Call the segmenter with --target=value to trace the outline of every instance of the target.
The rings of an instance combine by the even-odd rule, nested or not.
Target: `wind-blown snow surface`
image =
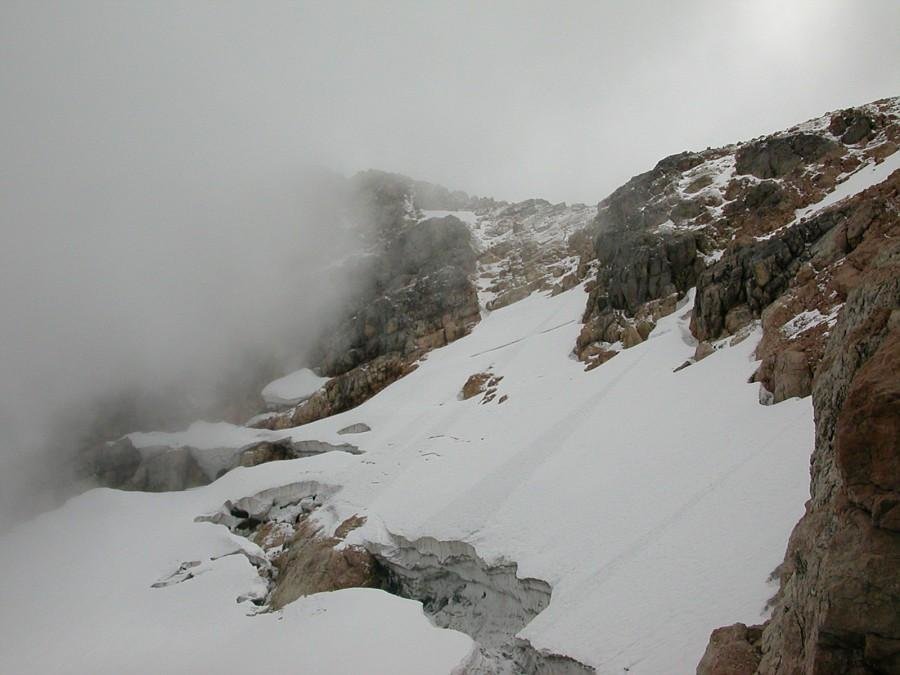
[[[544,579],[553,586],[552,602],[520,633],[538,648],[572,656],[606,673],[693,673],[712,628],[738,620],[757,622],[774,587],[765,580],[782,559],[785,543],[807,497],[808,461],[814,437],[810,399],[759,406],[756,385],[748,384],[757,334],[674,374],[695,349],[687,328],[688,304],[660,322],[649,339],[590,372],[570,357],[586,296],[581,286],[552,298],[537,295],[490,314],[468,336],[430,354],[418,369],[354,410],[292,430],[292,438],[330,440],[349,423],[366,422],[373,429],[358,440],[363,456],[339,453],[233,471],[209,487],[165,495],[93,490],[0,541],[1,639],[6,640],[0,662],[34,672],[156,672],[163,654],[169,671],[216,670],[236,673],[252,657],[255,671],[289,660],[293,669],[305,672],[405,672],[387,660],[403,656],[422,673],[446,673],[466,657],[470,645],[458,633],[430,630],[420,614],[396,631],[390,620],[367,625],[381,611],[411,612],[409,603],[375,591],[340,593],[341,602],[315,597],[286,608],[284,615],[246,616],[234,597],[251,590],[254,573],[241,555],[204,563],[205,575],[159,590],[149,586],[188,560],[204,560],[245,545],[222,527],[191,522],[196,515],[215,511],[223,501],[302,479],[343,486],[317,514],[331,528],[353,512],[368,515],[368,523],[350,535],[351,542],[384,541],[387,531],[405,536],[468,541],[486,561],[516,560],[519,575]],[[503,377],[494,402],[457,398],[468,375],[489,369]],[[315,649],[305,632],[325,629],[312,608],[329,604],[321,621],[348,622]],[[335,649],[348,658],[369,658],[364,669],[314,660]],[[386,632],[381,649],[371,648],[371,630]]]

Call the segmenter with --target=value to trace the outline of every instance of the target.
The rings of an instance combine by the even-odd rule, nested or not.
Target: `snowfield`
[[[315,514],[329,530],[354,513],[368,516],[368,523],[348,536],[350,543],[390,542],[390,535],[468,541],[487,562],[515,561],[519,576],[546,580],[553,588],[550,605],[519,633],[537,648],[571,656],[607,674],[693,673],[713,628],[736,621],[759,622],[775,586],[766,580],[782,559],[786,540],[808,497],[808,464],[814,438],[810,399],[759,406],[757,385],[748,384],[758,333],[678,372],[672,372],[695,351],[688,327],[690,297],[643,342],[588,373],[571,356],[586,299],[582,286],[550,298],[540,293],[487,315],[470,335],[429,354],[418,369],[354,410],[285,432],[293,439],[338,440],[337,430],[361,421],[373,429],[354,438],[364,454],[333,453],[232,471],[210,486],[179,493],[147,494],[94,489],[0,539],[0,661],[10,673],[261,672],[274,669],[313,673],[450,673],[468,660],[474,643],[462,633],[432,627],[418,604],[380,591],[358,589],[303,598],[281,612],[252,615],[253,605],[235,598],[260,593],[261,581],[245,555],[220,555],[256,547],[215,524],[194,522],[194,517],[218,510],[223,502],[303,479],[341,487]],[[486,371],[503,377],[494,401],[458,398],[468,375]],[[189,561],[199,561],[196,578],[161,588],[150,588]]]

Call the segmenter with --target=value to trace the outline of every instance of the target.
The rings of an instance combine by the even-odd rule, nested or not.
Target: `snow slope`
[[[473,644],[467,635],[430,626],[417,603],[369,589],[353,589],[301,599],[280,612],[252,615],[253,604],[235,601],[240,595],[262,591],[262,580],[243,554],[226,555],[253,546],[219,526],[193,522],[194,515],[219,508],[224,500],[283,483],[285,466],[274,463],[249,471],[238,469],[202,490],[160,494],[128,493],[99,488],[73,499],[62,509],[45,515],[3,538],[1,552],[0,664],[4,673],[81,674],[106,675],[283,672],[335,673],[398,673],[449,672],[468,657]],[[338,466],[351,456],[333,452],[304,462],[303,474],[313,476]],[[172,574],[183,561],[202,561],[191,580],[159,589],[150,585]]]
[[[570,355],[586,298],[582,286],[552,298],[537,294],[488,315],[470,335],[429,354],[418,369],[355,409],[290,431],[293,439],[331,440],[346,425],[365,421],[373,430],[357,438],[363,455],[338,453],[235,470],[208,487],[160,496],[95,489],[0,541],[1,662],[17,664],[23,672],[95,672],[157,672],[160,653],[174,672],[196,669],[238,672],[252,659],[254,671],[285,663],[301,672],[448,673],[468,655],[471,641],[456,632],[431,629],[413,604],[373,590],[304,599],[279,614],[252,616],[234,599],[259,583],[243,555],[209,562],[209,557],[250,545],[219,526],[192,522],[195,516],[217,510],[223,502],[301,479],[343,486],[316,514],[330,528],[354,512],[368,515],[368,523],[347,538],[358,543],[386,541],[389,534],[467,541],[489,562],[517,561],[519,575],[544,579],[554,587],[550,605],[520,633],[539,648],[572,656],[606,673],[693,673],[712,628],[739,620],[757,622],[773,589],[765,580],[782,559],[784,544],[807,496],[808,460],[814,439],[810,399],[759,406],[756,386],[747,383],[758,333],[676,373],[671,371],[691,356],[695,346],[686,326],[690,297],[675,314],[660,321],[649,339],[588,373]],[[468,375],[487,370],[504,377],[493,402],[457,396]],[[188,560],[204,560],[201,577],[161,589],[149,587]],[[321,655],[337,648],[342,659],[367,659],[364,669]],[[341,629],[316,643],[306,632],[322,635],[338,624]],[[375,621],[380,612],[394,612],[404,620]],[[373,647],[371,631],[378,631],[380,648]]]

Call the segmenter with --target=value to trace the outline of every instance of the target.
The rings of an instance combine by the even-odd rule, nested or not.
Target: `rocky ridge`
[[[331,378],[319,392],[289,411],[259,419],[252,426],[273,429],[295,427],[355,407],[416,367],[416,362],[429,352],[468,333],[484,311],[499,309],[538,291],[561,292],[581,283],[589,273],[593,256],[587,231],[595,210],[583,204],[554,204],[538,199],[512,204],[478,199],[437,203],[444,206],[471,205],[475,210],[432,210],[421,208],[418,183],[410,181],[406,190],[391,189],[391,200],[382,196],[375,200],[404,222],[385,225],[386,218],[378,219],[386,233],[381,245],[366,262],[364,290],[345,319],[329,329],[321,344],[318,371]],[[369,180],[383,174],[392,181],[404,178],[369,171]],[[425,206],[435,206],[434,198],[424,199]]]
[[[485,312],[512,304],[537,291],[559,293],[580,283],[591,273],[593,253],[587,228],[595,215],[593,206],[553,204],[539,198],[513,204],[471,196],[396,174],[368,170],[349,179],[348,198],[364,244],[362,251],[340,262],[338,271],[355,290],[336,320],[325,327],[308,365],[328,380],[315,392],[293,405],[264,404],[256,393],[256,408],[243,408],[255,416],[244,423],[251,428],[276,431],[293,428],[354,408],[417,367],[417,362],[430,352],[467,334]],[[298,457],[290,442],[275,440],[246,446],[211,472],[199,466],[208,451],[187,445],[151,453],[137,451],[123,435],[132,429],[117,424],[111,433],[97,435],[82,453],[83,470],[103,485],[139,490],[176,490],[206,484],[231,468]]]
[[[828,143],[801,140],[819,163],[869,161],[885,165],[867,188],[818,209],[809,207],[785,224],[731,246],[724,256],[700,275],[692,327],[699,340],[719,339],[752,320],[761,320],[764,335],[756,350],[761,365],[752,379],[761,383],[761,401],[767,404],[812,393],[816,422],[816,441],[811,463],[810,500],[789,541],[784,562],[777,571],[780,584],[768,622],[750,629],[740,623],[714,632],[697,674],[900,673],[900,589],[897,572],[900,567],[900,528],[897,523],[900,399],[896,376],[900,347],[900,172],[897,160],[898,98],[855,109],[840,111],[810,124]],[[785,166],[783,155],[769,151],[769,158],[743,161],[758,174],[797,173],[799,164]],[[852,145],[841,156],[833,143]]]
[[[646,338],[659,317],[674,310],[674,304],[691,286],[698,285],[695,335],[704,342],[737,333],[783,292],[807,257],[797,249],[814,243],[842,217],[840,213],[820,214],[817,209],[857,174],[895,156],[900,138],[898,99],[885,99],[869,105],[824,116],[771,135],[740,144],[698,152],[686,152],[663,159],[653,169],[630,180],[600,203],[595,223],[594,245],[599,265],[584,318],[585,326],[576,345],[576,353],[590,368]],[[736,264],[759,271],[758,288],[744,293],[741,273],[731,271]],[[773,365],[767,363],[760,379],[774,390]],[[819,309],[828,315],[840,302],[840,288],[835,296]],[[812,267],[803,269],[803,283],[810,281],[809,273],[834,275]],[[852,237],[852,243],[837,243],[846,255],[860,242]],[[832,251],[830,264],[839,267],[846,256]],[[723,290],[721,280],[727,276],[732,290]],[[855,238],[869,225],[852,227]],[[815,263],[824,265],[825,253]],[[729,297],[724,304],[717,292]],[[853,215],[844,209],[845,219]],[[855,218],[866,219],[862,211]]]

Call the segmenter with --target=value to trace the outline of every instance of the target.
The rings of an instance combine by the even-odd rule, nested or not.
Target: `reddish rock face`
[[[900,533],[900,332],[895,328],[855,377],[837,421],[835,445],[837,466],[851,502],[871,513],[874,525]],[[900,310],[893,310],[893,323],[900,324]]]
[[[748,627],[740,622],[731,626],[720,628],[713,631],[705,653],[696,671],[697,675],[754,675],[760,659],[759,641],[762,633],[762,626]]]
[[[361,587],[381,588],[385,583],[384,572],[372,554],[360,547],[348,546],[338,549],[334,548],[340,541],[340,537],[324,537],[305,519],[297,525],[295,533],[285,544],[285,550],[272,561],[279,572],[271,591],[269,601],[272,608],[278,609],[302,596],[322,592]],[[365,519],[361,517],[358,522],[345,522],[339,527],[341,537],[362,524]]]
[[[804,516],[793,531],[780,573],[780,589],[775,599],[772,617],[763,628],[760,659],[755,672],[761,675],[874,675],[900,672],[900,539],[896,511],[900,481],[900,378],[900,245],[895,242],[884,249],[850,295],[827,344],[812,387],[816,421],[816,444],[811,467],[811,497]],[[707,653],[719,653],[722,640],[714,635]]]
[[[747,144],[737,154],[737,169],[763,179],[760,183],[734,181],[727,189],[726,226],[737,230],[720,259],[699,275],[692,327],[697,338],[708,341],[727,335],[751,319],[760,318],[764,334],[755,354],[762,360],[754,379],[766,386],[773,402],[812,393],[816,427],[809,502],[788,543],[771,618],[758,632],[738,624],[714,631],[697,675],[872,675],[900,672],[900,287],[900,170],[883,182],[783,230],[775,231],[799,206],[817,201],[844,174],[866,159],[881,159],[895,152],[900,131],[897,115],[880,102],[862,109],[842,111],[830,117],[827,143],[802,132]],[[818,175],[805,169],[817,165]]]

